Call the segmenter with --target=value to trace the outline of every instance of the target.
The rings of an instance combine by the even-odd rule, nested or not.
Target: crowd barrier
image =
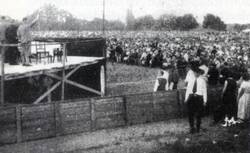
[[[177,90],[173,91],[159,92],[152,93],[134,94],[114,97],[92,98],[72,100],[71,101],[57,102],[41,104],[20,105],[8,107],[0,107],[0,145],[16,143],[53,137],[76,133],[94,131],[100,129],[119,127],[152,122],[163,121],[175,118],[179,118],[185,116],[185,106],[183,102],[184,98],[185,90]],[[222,88],[210,88],[208,94],[208,99],[211,104],[217,103],[220,92],[217,92]]]

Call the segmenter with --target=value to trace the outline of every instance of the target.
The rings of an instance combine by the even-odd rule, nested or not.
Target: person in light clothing
[[[204,74],[204,71],[198,68],[194,69],[193,70],[193,71],[195,78],[188,81],[185,98],[185,101],[183,101],[187,104],[188,112],[188,118],[190,126],[190,132],[191,134],[195,132],[200,132],[201,120],[203,114],[204,106],[206,105],[207,101],[207,87],[205,79],[201,76]],[[194,118],[196,118],[196,130],[194,127]]]
[[[237,98],[238,102],[238,112],[237,116],[239,120],[237,121],[240,122],[245,121],[250,119],[250,77],[248,73],[243,74],[243,78],[242,76],[243,81],[240,86]]]
[[[154,92],[159,91],[164,91],[169,90],[169,82],[168,84],[169,73],[167,71],[161,70],[160,71],[158,77],[156,79],[154,87]]]
[[[20,45],[19,49],[21,54],[21,59],[24,67],[25,66],[31,66],[30,64],[29,57],[31,53],[31,44],[32,38],[31,33],[31,29],[37,22],[39,18],[39,14],[34,21],[30,22],[29,22],[27,18],[24,18],[22,23],[18,28],[17,33],[17,37],[20,43]]]

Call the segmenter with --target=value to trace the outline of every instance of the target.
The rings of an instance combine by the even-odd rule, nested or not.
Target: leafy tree
[[[154,29],[159,30],[171,30],[175,28],[176,24],[176,19],[177,17],[173,15],[165,14],[161,15],[156,21],[155,24]]]
[[[138,17],[140,18],[136,19],[135,26],[135,30],[152,30],[153,27],[155,23],[155,19],[150,15],[145,15],[147,16]]]
[[[160,16],[156,22],[155,27],[155,29],[160,30],[190,30],[198,27],[199,24],[198,23],[194,16],[191,14],[186,14],[182,16],[177,16],[179,17],[172,15],[164,14]]]
[[[233,30],[239,32],[244,30],[247,29],[247,25],[243,24],[242,25],[240,24],[236,24],[233,26]]]
[[[75,17],[70,13],[64,10],[61,10],[50,4],[47,4],[29,16],[28,15],[28,19],[33,20],[39,13],[39,19],[36,27],[34,28],[37,30],[79,30],[77,31],[86,30],[102,30],[103,20],[100,18],[95,18],[91,21],[83,20],[84,19],[79,19]],[[125,28],[125,24],[120,21],[116,20],[112,21],[105,20],[105,26],[107,30],[122,30]]]
[[[108,29],[106,30],[124,30],[125,28],[125,24],[119,20],[112,20],[114,21],[109,21],[107,27]]]
[[[199,24],[198,23],[194,16],[191,14],[186,14],[182,16],[177,18],[177,24],[179,24],[179,30],[190,30],[198,27]]]
[[[207,14],[204,18],[203,22],[203,26],[202,24],[203,28],[205,28],[212,29],[222,31],[226,30],[226,24],[220,19],[221,18],[212,14]]]

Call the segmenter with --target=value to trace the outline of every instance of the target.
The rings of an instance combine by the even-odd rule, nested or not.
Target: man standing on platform
[[[36,24],[39,17],[38,15],[36,18],[36,19],[31,22],[28,22],[28,19],[26,18],[23,19],[23,22],[19,27],[17,31],[17,35],[20,45],[19,50],[21,54],[22,65],[23,64],[25,66],[31,66],[30,63],[29,57],[31,53],[31,43],[32,39],[31,32],[31,28]]]
[[[190,127],[190,133],[192,134],[195,132],[200,132],[201,119],[203,114],[204,106],[206,105],[207,99],[207,89],[206,82],[202,76],[204,73],[204,71],[200,69],[197,66],[197,68],[193,70],[195,77],[194,79],[188,81],[187,89],[186,90],[185,103],[187,104],[188,112],[188,116]],[[194,127],[194,118],[196,118],[196,130]]]
[[[5,15],[4,17],[3,15],[0,20],[0,42],[1,44],[5,43],[6,40],[5,33],[6,30],[8,25],[6,19]]]

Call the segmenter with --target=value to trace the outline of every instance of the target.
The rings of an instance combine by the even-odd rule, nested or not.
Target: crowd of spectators
[[[221,97],[218,97],[220,102],[216,104],[210,103],[208,106],[214,117],[214,123],[216,123],[224,118],[224,127],[233,125],[237,123],[242,123],[250,118],[250,107],[249,103],[250,95],[249,67],[250,49],[250,35],[246,33],[220,32],[156,32],[138,33],[128,33],[109,37],[107,44],[108,57],[110,61],[155,68],[161,68],[155,82],[154,91],[170,90],[177,89],[178,82],[185,77],[185,81],[187,84],[186,91],[185,102],[191,95],[200,96],[202,100],[199,101],[201,105],[206,104],[207,91],[207,84],[216,86],[216,85],[220,84],[220,86],[224,85]],[[194,80],[200,80],[200,86],[195,88],[195,83],[190,87],[191,81],[195,82]],[[196,74],[195,67],[199,69],[200,75]],[[187,103],[193,103],[195,99],[187,100]],[[192,113],[198,108],[194,105],[196,109],[190,109]],[[200,87],[203,82],[204,86],[204,89]],[[193,123],[190,125],[192,130]],[[199,92],[194,91],[197,88]],[[197,79],[196,75],[200,77]],[[204,90],[205,92],[200,92]]]
[[[110,34],[107,40],[107,56],[111,62],[115,62],[124,63],[132,65],[137,65],[155,68],[156,67],[177,69],[180,76],[185,76],[186,69],[191,61],[198,61],[202,65],[209,67],[208,75],[210,75],[208,82],[211,84],[216,84],[219,79],[223,84],[223,77],[225,80],[228,69],[232,70],[236,78],[240,78],[241,74],[247,71],[247,66],[250,54],[249,34],[245,33],[221,32],[128,32],[126,33],[122,33],[111,35]]]

